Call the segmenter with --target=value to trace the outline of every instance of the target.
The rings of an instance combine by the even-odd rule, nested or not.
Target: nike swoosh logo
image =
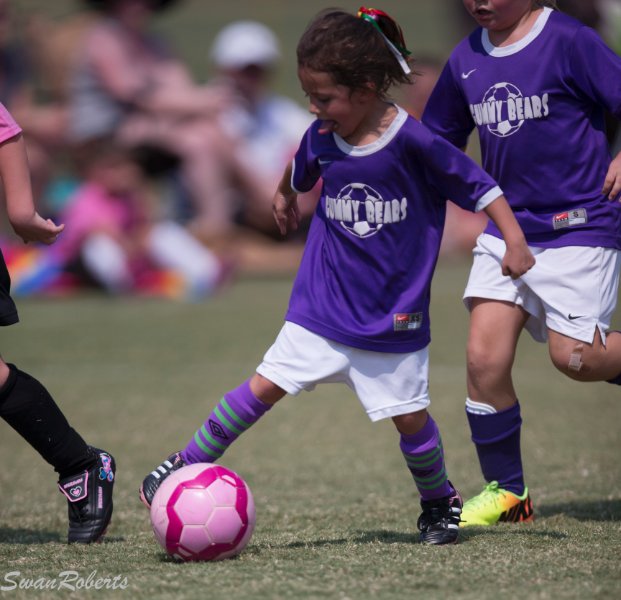
[[[568,314],[568,316],[569,320],[573,320],[578,319],[583,317],[583,315],[576,315]]]
[[[464,80],[469,78],[471,74],[475,72],[477,69],[475,68],[466,73],[462,72],[461,76]]]

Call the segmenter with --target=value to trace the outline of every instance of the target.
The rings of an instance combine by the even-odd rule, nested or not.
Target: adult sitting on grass
[[[230,156],[233,162],[233,144],[219,125],[217,117],[230,102],[230,94],[220,88],[196,84],[185,64],[174,55],[163,40],[148,30],[153,15],[175,5],[177,0],[82,0],[90,7],[101,13],[85,34],[77,49],[70,79],[69,133],[74,144],[78,145],[93,139],[112,136],[119,142],[130,147],[148,147],[179,159],[183,186],[187,190],[196,215],[200,215],[201,226],[205,237],[225,235],[229,226],[228,208],[225,201],[226,189],[221,183],[221,156]]]

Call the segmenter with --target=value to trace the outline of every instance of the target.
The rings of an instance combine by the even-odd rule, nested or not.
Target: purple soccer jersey
[[[479,28],[457,46],[444,69],[427,105],[422,121],[432,130],[463,149],[471,132],[476,126],[481,143],[483,167],[501,186],[530,244],[538,247],[599,246],[621,249],[621,205],[606,198],[601,192],[610,160],[604,125],[604,108],[621,119],[621,59],[609,49],[595,32],[572,18],[546,7],[528,35],[509,47],[493,47],[486,30]],[[500,238],[497,228],[491,222],[485,231]]]
[[[309,191],[321,177],[323,181],[321,197],[312,221],[303,257],[293,288],[286,319],[329,339],[354,347],[372,351],[409,352],[421,349],[430,343],[429,318],[430,286],[439,251],[448,197],[463,208],[471,210],[487,205],[503,193],[494,180],[462,152],[399,109],[398,115],[381,138],[372,144],[353,148],[336,134],[318,134],[319,121],[306,131],[294,161],[292,185],[297,192]]]

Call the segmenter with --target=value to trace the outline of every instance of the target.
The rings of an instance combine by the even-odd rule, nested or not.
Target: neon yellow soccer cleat
[[[501,522],[531,522],[534,518],[533,506],[528,493],[528,488],[525,488],[523,495],[519,496],[509,491],[499,488],[498,481],[489,482],[481,493],[465,502],[462,509],[460,527],[476,525],[491,525]]]

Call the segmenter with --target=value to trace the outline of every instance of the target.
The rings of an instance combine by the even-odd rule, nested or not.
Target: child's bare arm
[[[524,235],[505,197],[501,195],[484,209],[487,214],[494,222],[503,236],[506,246],[506,251],[502,263],[502,274],[517,279],[535,265],[535,260],[528,246]]]
[[[621,192],[621,151],[611,162],[607,173],[602,191],[611,200],[615,200]]]
[[[300,213],[297,201],[297,193],[292,189],[291,184],[292,164],[290,163],[287,167],[279,184],[273,200],[273,214],[281,234],[284,235],[290,230],[297,230],[300,220]]]
[[[64,225],[57,225],[49,219],[42,218],[36,211],[33,198],[27,158],[24,142],[21,133],[0,145],[0,172],[5,194],[8,219],[14,231],[24,242],[35,241],[50,244],[55,242],[60,232],[64,229]]]

